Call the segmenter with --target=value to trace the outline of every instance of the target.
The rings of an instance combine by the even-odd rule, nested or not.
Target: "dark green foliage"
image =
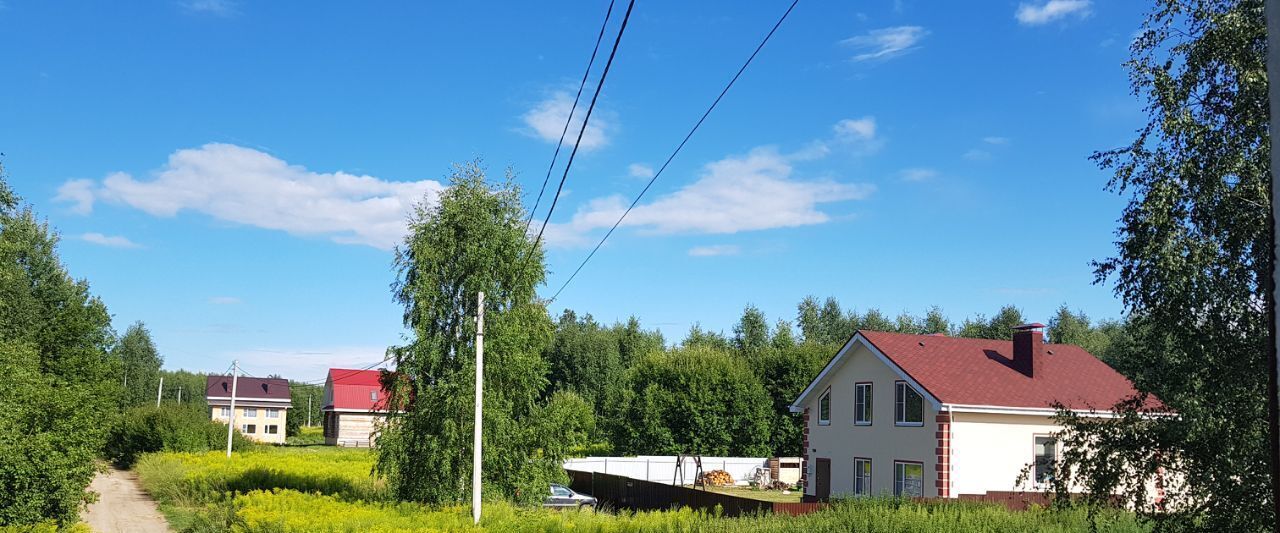
[[[642,358],[627,374],[616,417],[610,420],[615,448],[624,453],[673,454],[687,452],[705,455],[739,455],[756,456],[769,454],[770,428],[770,399],[746,360],[701,344],[662,353],[655,353]]]
[[[205,399],[206,374],[181,370],[172,371],[166,370],[160,370],[159,375],[164,378],[164,387],[162,397],[163,405],[179,405],[203,413],[207,416],[210,412]],[[154,389],[152,389],[150,399],[151,403],[144,403],[144,405],[154,405]],[[179,389],[182,393],[179,400]]]
[[[169,404],[160,407],[148,406],[137,407],[125,412],[110,432],[104,455],[121,468],[130,468],[142,453],[163,451],[186,452],[202,452],[226,449],[227,425],[211,420],[209,414],[186,407]],[[233,434],[233,450],[241,450],[254,445],[236,430]]]
[[[620,363],[624,369],[628,368],[645,355],[665,349],[665,342],[661,333],[657,331],[649,331],[641,329],[639,319],[634,316],[630,316],[625,324],[618,323],[611,328],[616,336],[619,346]]]
[[[686,348],[699,347],[704,347],[716,350],[727,351],[732,349],[732,341],[722,333],[702,329],[700,323],[695,323],[691,327],[684,340],[681,342],[681,346]]]
[[[803,425],[801,417],[790,412],[790,405],[836,352],[826,347],[807,343],[767,351],[755,359],[754,365],[760,381],[771,401],[771,436],[769,446],[773,456],[800,456],[801,448]]]
[[[792,324],[784,319],[779,319],[773,329],[773,334],[770,340],[770,344],[774,349],[779,350],[787,349],[796,345],[796,341],[793,334],[793,328]]]
[[[1096,264],[1099,280],[1111,280],[1130,313],[1125,337],[1113,342],[1107,357],[1130,376],[1141,391],[1156,393],[1178,417],[1143,417],[1138,403],[1123,404],[1124,417],[1108,425],[1063,412],[1065,450],[1087,441],[1090,446],[1065,455],[1056,491],[1065,492],[1067,483],[1078,483],[1099,496],[1121,486],[1131,489],[1138,509],[1168,530],[1269,531],[1275,523],[1269,470],[1267,414],[1268,309],[1274,306],[1270,276],[1272,271],[1271,180],[1265,15],[1262,0],[1159,0],[1133,45],[1128,63],[1134,93],[1146,99],[1149,121],[1131,145],[1094,155],[1100,166],[1115,172],[1109,188],[1130,196],[1118,228],[1118,255]],[[1165,487],[1170,513],[1146,503],[1144,489],[1162,467],[1183,476],[1186,482]]]
[[[535,289],[545,276],[541,249],[532,247],[525,233],[519,190],[509,172],[505,181],[490,186],[478,162],[457,166],[445,191],[415,206],[405,243],[396,250],[397,280],[393,287],[396,299],[404,308],[404,325],[413,332],[409,344],[390,349],[397,371],[383,376],[393,411],[404,410],[392,418],[378,440],[377,471],[387,478],[391,491],[401,500],[435,503],[462,502],[470,493],[475,363],[476,297],[482,290],[486,295],[486,355],[484,401],[484,482],[489,494],[525,502],[539,501],[549,482],[563,480],[562,459],[537,420],[549,370],[543,355],[552,341],[553,324],[543,305],[534,301]]]
[[[556,327],[554,340],[546,355],[550,368],[549,378],[553,389],[573,391],[587,401],[598,415],[602,413],[607,395],[615,390],[623,370],[621,359],[619,339],[613,330],[603,328],[588,314],[580,318],[571,310],[565,309]]]
[[[116,379],[117,364],[106,354],[112,338],[109,315],[101,301],[90,295],[86,282],[73,280],[57,257],[57,236],[27,208],[21,208],[5,183],[0,168],[0,376],[0,494],[0,526],[33,523],[51,519],[63,523],[74,521],[85,490],[94,473],[93,458],[100,450],[118,402],[120,384]]]
[[[741,353],[749,355],[758,353],[769,345],[770,337],[769,327],[764,314],[761,310],[753,305],[748,304],[744,310],[742,316],[734,327],[733,345],[735,349]]]
[[[955,334],[960,337],[1011,340],[1015,327],[1027,323],[1020,309],[1010,304],[1001,308],[997,314],[988,321],[982,314],[970,319],[966,319]]]

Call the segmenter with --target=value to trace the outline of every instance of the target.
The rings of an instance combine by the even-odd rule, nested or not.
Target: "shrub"
[[[226,444],[227,425],[213,421],[201,411],[186,407],[169,405],[158,408],[148,406],[131,409],[125,413],[111,430],[105,451],[106,457],[122,468],[131,467],[142,453],[163,451],[186,452],[201,452],[224,449]],[[233,435],[233,450],[243,450],[255,445],[237,431]]]

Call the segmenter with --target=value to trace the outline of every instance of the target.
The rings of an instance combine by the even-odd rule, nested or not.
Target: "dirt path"
[[[99,494],[98,501],[88,506],[81,514],[81,519],[97,532],[110,533],[122,532],[139,533],[165,533],[170,531],[164,518],[158,510],[157,505],[141,488],[132,472],[111,469],[108,473],[97,475],[88,488]]]

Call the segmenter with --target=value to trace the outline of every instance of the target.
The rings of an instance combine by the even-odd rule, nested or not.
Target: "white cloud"
[[[1073,15],[1079,18],[1085,18],[1090,14],[1091,0],[1051,0],[1039,5],[1020,3],[1015,15],[1020,24],[1031,26],[1046,24]]]
[[[906,168],[899,172],[900,176],[903,181],[912,182],[918,182],[930,180],[939,174],[936,170],[925,168]]]
[[[80,239],[90,243],[108,247],[131,249],[141,248],[142,246],[123,236],[110,236],[95,232],[90,232],[79,235]]]
[[[202,13],[225,17],[234,15],[238,13],[236,3],[230,0],[187,0],[179,3],[183,8],[192,13]]]
[[[699,234],[723,234],[826,223],[831,217],[817,208],[822,204],[867,198],[876,189],[872,184],[843,183],[828,179],[802,180],[794,178],[792,160],[771,147],[759,147],[745,155],[729,157],[707,164],[696,181],[648,203],[636,205],[621,226],[637,228],[648,234],[694,233]],[[593,199],[578,210],[569,222],[548,227],[548,243],[560,246],[580,245],[589,231],[611,227],[629,203],[621,195]]]
[[[85,179],[69,180],[58,188],[58,193],[53,200],[58,201],[71,203],[70,210],[81,215],[89,214],[92,210],[94,201],[93,190],[94,185],[93,180]]]
[[[576,138],[586,112],[585,102],[581,102],[577,109],[573,112],[573,121],[565,133],[565,123],[573,106],[573,99],[568,92],[558,91],[548,98],[538,103],[521,117],[528,129],[525,133],[550,143],[558,142],[563,131],[565,144],[571,147]],[[588,151],[604,147],[608,144],[613,125],[600,110],[596,108],[579,144],[580,150]]]
[[[1006,137],[996,136],[983,137],[982,142],[993,145],[1006,145],[1010,143],[1010,139]]]
[[[921,26],[899,26],[872,30],[865,34],[843,40],[839,43],[853,48],[861,52],[852,58],[856,61],[862,61],[892,58],[915,49],[917,44],[929,33]]]
[[[240,298],[231,296],[215,296],[208,299],[209,303],[217,305],[234,305],[242,303],[242,300]]]
[[[963,158],[976,161],[981,160],[987,160],[992,157],[992,153],[979,149],[972,149],[963,154]]]
[[[874,117],[867,116],[857,119],[844,119],[836,123],[833,127],[833,142],[838,147],[844,147],[854,154],[863,155],[874,153],[883,146],[883,141],[877,134],[877,125]],[[815,144],[821,147],[821,151],[815,151],[811,153],[815,148],[811,146],[797,154],[802,158],[820,158],[826,156],[832,148],[827,142],[819,141]]]
[[[401,240],[407,229],[405,219],[415,201],[434,202],[444,187],[440,182],[429,180],[410,182],[386,181],[367,175],[354,175],[343,172],[317,173],[259,151],[234,145],[213,143],[194,149],[182,149],[171,154],[165,166],[155,172],[152,180],[138,180],[123,172],[111,173],[99,185],[79,180],[66,183],[59,190],[59,200],[74,202],[72,209],[86,214],[91,211],[94,200],[126,205],[158,217],[172,217],[185,210],[203,213],[218,219],[298,235],[326,236],[338,243],[367,245],[382,249],[390,249]]]
[[[876,125],[874,117],[864,117],[860,119],[845,119],[838,122],[833,128],[836,134],[837,140],[854,141],[863,141],[875,139],[876,129]]]
[[[628,172],[631,177],[643,179],[647,179],[653,177],[654,173],[654,169],[650,166],[638,163],[631,163],[628,168]]]
[[[697,246],[688,250],[688,255],[694,257],[708,257],[719,256],[738,255],[741,251],[739,246],[735,245],[708,245],[706,246]]]

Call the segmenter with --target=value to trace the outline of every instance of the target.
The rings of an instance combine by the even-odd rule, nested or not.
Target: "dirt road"
[[[88,506],[81,514],[81,519],[95,531],[106,533],[126,532],[137,533],[164,533],[170,531],[166,522],[154,502],[142,490],[132,472],[113,469],[106,474],[98,474],[88,488],[99,494],[98,501]]]

